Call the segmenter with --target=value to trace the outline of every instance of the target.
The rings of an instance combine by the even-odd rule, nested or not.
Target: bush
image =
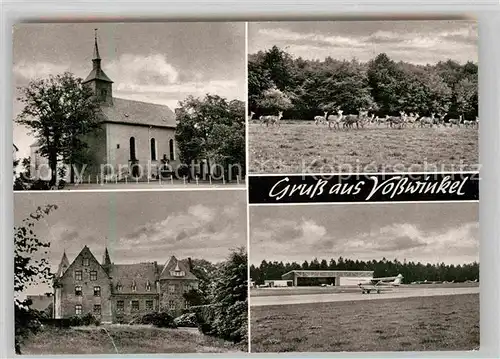
[[[174,323],[178,326],[183,327],[197,327],[197,321],[196,314],[194,313],[186,313],[174,319]]]
[[[69,325],[73,327],[78,326],[85,326],[94,325],[99,326],[101,321],[90,313],[88,313],[83,316],[73,316],[69,318]]]
[[[160,312],[158,313],[149,313],[144,315],[141,319],[141,324],[149,324],[153,325],[157,327],[166,328],[176,328],[177,326],[174,321],[174,319],[172,316],[165,312]]]

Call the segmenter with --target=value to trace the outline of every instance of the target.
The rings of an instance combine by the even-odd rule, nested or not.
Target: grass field
[[[253,123],[249,124],[249,165],[251,173],[284,173],[381,172],[404,172],[433,171],[435,167],[440,171],[476,170],[479,156],[478,141],[478,130],[473,128],[412,128],[396,129],[381,127],[371,127],[363,129],[353,129],[346,131],[330,130],[324,125],[317,126],[310,121],[284,121],[280,127],[268,127]]]
[[[432,297],[416,297],[404,299],[370,300],[355,302],[323,303],[257,307],[251,309],[251,326],[252,352],[327,352],[350,351],[415,351],[468,350],[479,349],[479,294]]]
[[[197,329],[191,330],[155,328],[148,326],[114,326],[84,327],[78,327],[66,329],[59,329],[51,327],[46,327],[35,336],[30,337],[22,347],[22,354],[31,355],[66,354],[108,354],[125,353],[129,354],[150,353],[222,353],[246,351],[247,346],[236,346],[225,341],[200,334]]]
[[[349,293],[360,292],[359,287],[342,287],[338,286],[336,287],[302,286],[304,287],[260,288],[251,288],[250,293],[251,297],[270,296],[297,295],[321,294],[336,293]],[[417,289],[424,288],[453,288],[474,287],[478,287],[480,283],[442,283],[438,284],[428,284],[408,285],[404,285],[401,287],[413,288]]]

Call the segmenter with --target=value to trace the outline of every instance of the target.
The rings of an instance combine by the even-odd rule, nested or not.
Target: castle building
[[[57,319],[75,316],[81,316],[91,313],[105,323],[115,323],[128,322],[147,313],[167,311],[175,315],[180,314],[187,305],[183,295],[187,291],[198,288],[198,280],[191,270],[191,261],[182,261],[173,256],[162,266],[155,262],[128,264],[118,264],[112,263],[107,248],[100,264],[88,247],[84,247],[71,264],[64,252],[54,279],[54,307],[53,316]]]
[[[100,130],[84,139],[88,146],[85,156],[88,162],[84,176],[92,175],[91,179],[95,181],[95,175],[100,175],[103,165],[107,175],[112,174],[118,175],[120,179],[127,177],[144,179],[148,177],[155,179],[158,175],[158,170],[162,164],[162,160],[167,160],[174,169],[179,163],[178,152],[175,141],[175,135],[176,121],[174,112],[167,106],[113,97],[113,82],[105,73],[101,66],[101,60],[96,35],[92,63],[92,69],[83,82],[93,90],[99,101],[102,114],[102,125]],[[40,144],[36,142],[31,147],[32,167],[38,167],[44,163],[48,163],[47,159],[41,157],[38,152]]]

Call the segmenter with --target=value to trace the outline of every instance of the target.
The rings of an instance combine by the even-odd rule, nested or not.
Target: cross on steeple
[[[94,50],[93,59],[98,59],[100,60],[99,50],[98,48],[97,37],[97,33],[98,29],[96,28],[94,29],[95,35],[95,41]]]

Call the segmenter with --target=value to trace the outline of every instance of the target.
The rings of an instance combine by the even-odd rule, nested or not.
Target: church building
[[[157,312],[169,312],[174,315],[179,314],[188,306],[182,294],[190,290],[198,288],[198,279],[191,271],[191,260],[181,261],[172,255],[163,266],[153,262],[129,264],[116,264],[111,261],[107,248],[100,264],[88,247],[84,247],[71,264],[64,252],[53,282],[54,294],[53,298],[54,302],[53,317],[57,319],[75,316],[81,316],[91,313],[105,323],[124,323],[139,318],[146,313]]]
[[[105,169],[105,174],[109,176],[118,175],[119,179],[129,178],[152,179],[157,178],[162,162],[167,161],[174,170],[180,163],[175,141],[176,118],[174,113],[168,106],[113,97],[113,82],[106,74],[101,66],[101,59],[96,35],[92,63],[92,69],[83,82],[87,86],[91,87],[99,101],[102,114],[102,125],[100,130],[86,137],[85,141],[88,145],[86,156],[88,164],[84,174],[85,181],[88,175],[92,175],[91,181],[95,181],[95,175],[101,175],[101,168]],[[41,163],[49,163],[45,158],[41,158],[37,151],[39,146],[36,142],[31,148],[32,165],[36,171]]]

